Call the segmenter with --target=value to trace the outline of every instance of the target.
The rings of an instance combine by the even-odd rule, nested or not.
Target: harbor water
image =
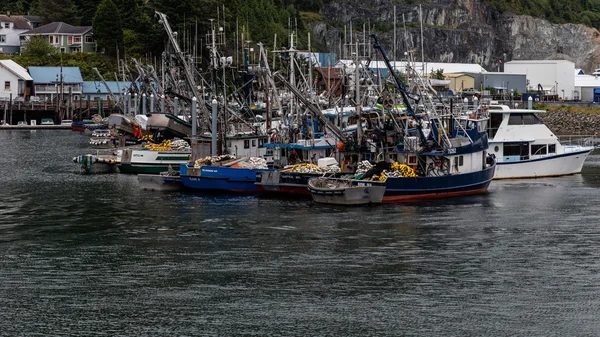
[[[87,152],[88,136],[68,130],[0,131],[0,336],[443,336],[588,336],[600,333],[600,155],[589,156],[582,174],[549,179],[493,181],[488,194],[434,201],[371,207],[338,207],[317,205],[310,201],[239,196],[149,192],[140,190],[136,176],[118,174],[81,176],[71,158]]]

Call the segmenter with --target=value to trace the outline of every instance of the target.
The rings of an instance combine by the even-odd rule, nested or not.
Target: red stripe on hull
[[[449,192],[437,193],[421,194],[411,195],[389,196],[384,196],[383,203],[405,202],[412,201],[418,201],[422,200],[442,198],[468,195],[486,193],[489,187],[478,189],[465,191]]]

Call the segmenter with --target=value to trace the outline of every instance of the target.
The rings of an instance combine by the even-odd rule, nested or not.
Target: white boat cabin
[[[510,109],[507,105],[491,105],[488,110],[490,115],[488,131],[489,143],[489,152],[493,154],[497,157],[499,162],[513,162],[536,159],[568,152],[560,143],[558,137],[535,115],[545,113],[544,110]]]

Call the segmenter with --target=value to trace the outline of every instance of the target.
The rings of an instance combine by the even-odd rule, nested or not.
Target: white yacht
[[[562,145],[558,138],[535,114],[545,114],[545,110],[511,109],[505,105],[492,105],[488,107],[490,116],[488,129],[489,147],[488,151],[497,157],[497,166],[494,179],[518,178],[530,178],[558,176],[580,173],[584,162],[588,155],[594,148],[593,146],[573,145]]]

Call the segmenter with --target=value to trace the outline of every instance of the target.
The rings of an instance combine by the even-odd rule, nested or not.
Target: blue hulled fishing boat
[[[409,92],[392,67],[376,36],[372,35],[375,49],[379,51],[402,98],[405,108],[402,113],[398,112],[395,118],[403,121],[396,130],[401,136],[393,152],[387,154],[385,161],[379,162],[356,177],[363,181],[369,179],[384,182],[386,188],[383,202],[395,202],[466,195],[486,192],[495,172],[496,164],[495,158],[487,154],[488,142],[486,127],[489,116],[480,114],[471,119],[466,125],[460,117],[461,112],[456,113],[442,105],[433,104],[433,98],[436,94],[432,87],[415,71],[409,75],[414,81],[415,92]],[[361,181],[356,181],[353,185],[359,185]],[[409,66],[406,71],[412,71]]]
[[[180,165],[180,175],[182,183],[186,188],[201,191],[214,191],[251,194],[260,192],[258,188],[255,184],[258,171],[269,171],[266,165],[266,160],[259,158],[241,158],[233,159],[227,156],[219,156],[225,158],[212,157],[212,160],[207,158],[202,159],[195,162]]]

